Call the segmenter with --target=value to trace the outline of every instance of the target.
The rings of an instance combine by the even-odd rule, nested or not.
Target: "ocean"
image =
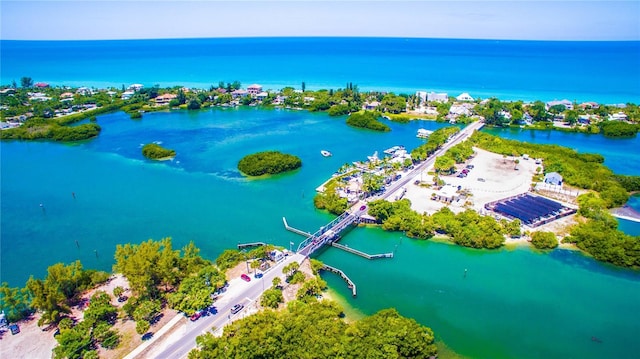
[[[123,112],[97,116],[103,131],[96,139],[70,144],[43,142],[0,141],[0,280],[21,287],[30,275],[44,277],[48,265],[80,259],[85,267],[110,271],[116,244],[172,237],[175,249],[194,241],[205,257],[212,259],[241,242],[264,241],[288,247],[291,240],[297,244],[302,238],[284,229],[282,217],[295,227],[312,232],[334,217],[313,207],[314,190],[340,166],[399,144],[412,149],[424,141],[415,137],[418,128],[434,130],[446,125],[428,121],[413,121],[407,124],[390,123],[391,133],[378,133],[346,126],[344,116],[334,118],[321,113],[253,108],[224,109],[216,108],[197,111],[169,111],[146,114],[136,122]],[[640,317],[634,314],[640,291],[640,272],[599,263],[575,251],[557,250],[542,253],[527,247],[505,248],[496,251],[474,250],[437,242],[413,240],[375,228],[357,228],[345,235],[344,244],[370,252],[397,252],[392,260],[367,261],[329,247],[317,258],[344,271],[358,284],[358,298],[354,298],[341,280],[330,274],[324,275],[332,290],[349,309],[366,315],[390,306],[434,329],[437,338],[462,356],[474,358],[625,358],[639,352]],[[227,73],[214,66],[186,66],[207,62],[194,54],[204,50],[184,44],[226,43],[232,59],[242,58],[248,43],[293,42],[292,48],[316,48],[299,39],[225,39],[221,40],[180,40],[93,42],[10,43],[24,58],[2,48],[2,77],[25,71],[21,64],[30,62],[34,80],[70,84],[85,78],[92,84],[133,82],[169,84],[188,71],[204,74],[198,78],[268,84],[264,79],[295,86],[302,80],[311,88],[314,81],[282,75],[279,79],[268,70],[287,74],[282,67],[257,69],[245,58],[243,67],[229,67]],[[488,130],[500,136],[538,143],[558,143],[583,152],[602,153],[606,165],[618,173],[640,175],[640,164],[632,154],[640,145],[640,138],[611,139],[603,136],[551,131]],[[243,155],[265,150],[277,150],[298,155],[304,166],[290,173],[257,180],[242,177],[235,166]],[[152,162],[141,156],[141,144],[157,141],[178,152],[174,161]],[[379,70],[369,72],[368,81],[409,89],[411,84]],[[140,46],[140,59],[158,57],[162,47],[169,56],[156,60],[173,66],[136,68],[135,43]],[[311,44],[332,43],[354,57],[367,58],[344,44],[349,39],[308,39]],[[363,70],[354,62],[352,71],[320,67],[305,74],[339,71],[355,76]],[[634,235],[640,234],[639,223],[621,220],[620,228]],[[404,39],[357,39],[356,43],[396,44]],[[291,54],[273,52],[270,64],[286,64]],[[40,51],[69,60],[57,63],[41,56],[39,62],[31,56]],[[468,86],[462,78],[452,77],[445,90]],[[327,83],[362,82],[325,74]],[[566,92],[579,98],[587,93],[574,83]],[[370,62],[380,61],[381,48],[371,45]],[[527,91],[522,82],[513,81],[505,91]],[[88,53],[104,53],[100,68]],[[628,204],[640,210],[640,197],[634,197]],[[254,46],[252,51],[268,53],[269,46]],[[614,102],[627,101],[597,89]],[[5,57],[13,57],[15,69],[7,65]],[[319,154],[324,149],[334,154],[326,159]],[[611,48],[626,47],[629,43],[613,43]],[[639,91],[631,85],[627,89],[637,97]],[[544,96],[544,92],[530,92],[529,97]]]
[[[230,82],[237,80],[243,84],[260,83],[267,89],[279,89],[286,86],[300,87],[303,81],[309,89],[344,88],[349,81],[363,90],[378,90],[412,93],[418,90],[448,92],[452,97],[466,91],[474,97],[486,98],[496,96],[504,100],[544,100],[563,99],[609,103],[640,102],[640,42],[562,42],[394,38],[294,38],[243,38],[95,41],[0,41],[1,84],[9,84],[14,80],[19,84],[21,76],[29,76],[35,80],[57,85],[108,87],[140,83],[146,86],[158,84],[163,87],[177,85],[207,88],[221,81]]]

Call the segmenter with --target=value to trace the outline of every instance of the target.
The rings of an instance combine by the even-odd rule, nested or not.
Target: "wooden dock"
[[[331,246],[338,248],[357,255],[365,258],[370,260],[374,259],[389,258],[393,258],[393,253],[371,254],[366,253],[340,244],[335,241],[331,243]]]
[[[339,275],[346,282],[348,287],[352,290],[352,294],[355,298],[357,294],[356,286],[354,282],[341,270],[331,266],[324,264],[321,270],[325,270]]]

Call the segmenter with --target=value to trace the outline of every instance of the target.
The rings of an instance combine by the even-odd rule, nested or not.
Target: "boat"
[[[429,130],[423,129],[419,129],[417,132],[417,137],[420,138],[427,138],[434,132]]]
[[[333,156],[332,155],[332,153],[326,150],[322,150],[320,151],[322,155],[322,156],[327,157]]]

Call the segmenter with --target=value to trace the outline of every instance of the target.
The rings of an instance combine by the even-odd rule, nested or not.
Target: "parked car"
[[[474,165],[467,165],[466,168],[469,169],[469,170],[474,168]]]
[[[485,182],[485,179],[483,178],[478,178],[477,180],[481,182]]]
[[[241,277],[241,279],[247,282],[250,282],[251,280],[251,278],[246,274],[242,274]]]
[[[191,321],[195,321],[199,319],[202,315],[202,312],[200,311],[198,311],[194,313],[190,318]]]
[[[119,296],[117,300],[117,301],[121,303],[126,301],[128,298],[127,296],[121,295],[123,296]]]
[[[367,206],[366,208],[366,205],[364,205],[360,207],[360,211],[362,211],[366,210]]]
[[[232,314],[236,314],[241,311],[244,307],[242,304],[237,304],[232,307],[231,312]]]
[[[263,273],[257,272],[254,274],[255,279],[256,278],[261,278],[263,277]]]
[[[16,324],[12,324],[9,326],[10,332],[11,330],[12,335],[16,335],[16,334],[20,333],[20,329],[18,325]]]

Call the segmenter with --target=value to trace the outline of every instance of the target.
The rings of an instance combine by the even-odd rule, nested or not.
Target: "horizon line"
[[[0,38],[0,41],[31,42],[79,42],[102,41],[126,41],[179,40],[193,40],[236,39],[319,39],[323,38],[330,39],[395,39],[418,40],[444,40],[467,41],[494,41],[517,42],[582,42],[586,43],[607,42],[626,42],[631,43],[636,42],[640,42],[640,39],[610,39],[606,40],[598,39],[594,40],[586,39],[520,39],[498,38],[470,38],[448,37],[430,37],[408,36],[364,36],[350,35],[340,36],[324,35],[302,36],[289,35],[283,36],[276,35],[272,36],[266,36],[257,35],[255,36],[225,36],[203,37],[169,37],[147,38],[115,38],[93,39],[8,39]]]

